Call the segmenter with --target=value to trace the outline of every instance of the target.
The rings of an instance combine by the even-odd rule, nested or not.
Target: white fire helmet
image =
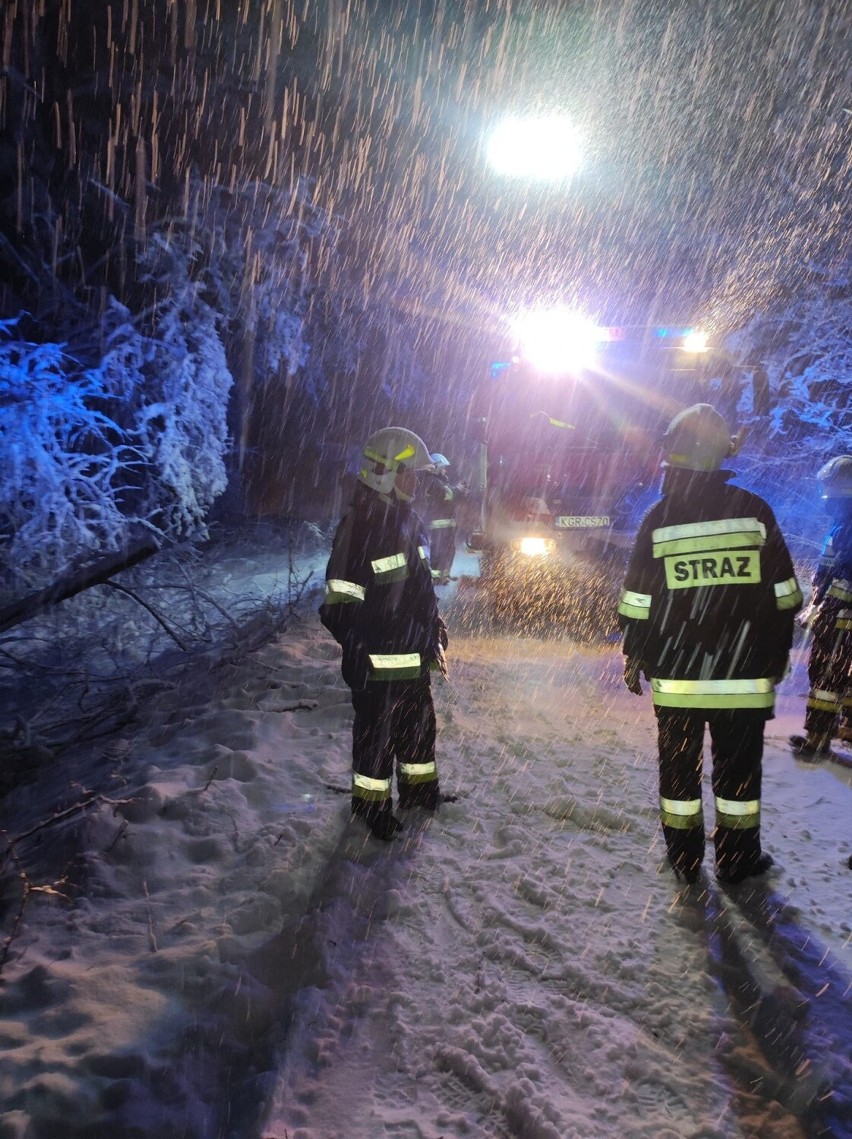
[[[852,498],[852,456],[845,455],[832,458],[819,471],[817,477],[821,497],[825,499]]]
[[[433,466],[437,469],[440,468],[448,468],[450,465],[450,461],[443,454],[435,452],[431,454],[430,458]]]
[[[687,408],[678,414],[671,422],[663,438],[664,466],[700,472],[709,472],[719,470],[725,459],[736,453],[737,443],[722,415],[709,404],[700,403]]]
[[[410,430],[399,427],[387,427],[374,432],[365,443],[363,454],[365,461],[359,476],[360,481],[380,494],[389,495],[393,489],[397,474],[401,468],[413,470],[431,469],[433,464],[429,451],[422,439]]]

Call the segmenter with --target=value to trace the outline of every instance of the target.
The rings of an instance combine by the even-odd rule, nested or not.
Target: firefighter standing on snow
[[[423,511],[427,521],[430,550],[430,562],[433,577],[439,585],[449,582],[456,550],[457,502],[457,489],[450,485],[447,473],[450,463],[442,453],[432,453],[431,458],[434,470],[425,487]]]
[[[326,591],[319,618],[342,647],[342,675],[351,690],[354,709],[352,799],[353,814],[364,819],[375,837],[389,841],[402,826],[392,811],[392,780],[395,758],[399,806],[436,810],[441,800],[435,756],[436,722],[431,690],[430,665],[446,673],[447,632],[439,615],[422,524],[411,505],[416,489],[417,471],[431,469],[432,461],[424,442],[412,431],[390,426],[371,435],[364,448],[364,463],[349,510],[338,526],[326,572]]]
[[[833,521],[812,583],[813,593],[806,623],[813,636],[808,665],[810,686],[805,715],[805,736],[791,736],[795,755],[807,761],[816,761],[829,755],[831,738],[839,733],[841,714],[846,713],[846,722],[842,730],[842,738],[849,739],[848,721],[852,706],[852,456],[841,456],[831,460],[822,467],[817,476],[821,496]]]
[[[715,824],[713,835],[717,877],[731,883],[766,872],[773,860],[760,849],[761,769],[765,721],[773,716],[775,686],[787,670],[795,615],[803,602],[789,553],[770,506],[758,496],[728,483],[733,473],[720,467],[736,449],[724,418],[708,404],[697,404],[676,415],[665,434],[662,496],[643,519],[630,560],[618,611],[624,633],[625,681],[631,692],[642,693],[641,674],[649,679],[658,726],[660,814],[669,862],[678,876],[692,882],[698,878],[706,844],[702,806],[702,753],[705,724],[710,726]]]

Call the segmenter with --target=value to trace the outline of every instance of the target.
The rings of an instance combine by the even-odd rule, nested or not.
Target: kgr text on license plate
[[[596,528],[609,527],[612,519],[608,516],[601,516],[591,515],[589,516],[558,516],[555,520],[555,524],[556,528],[568,529],[571,528]]]

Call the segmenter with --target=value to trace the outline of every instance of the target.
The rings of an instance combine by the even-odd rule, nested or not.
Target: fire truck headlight
[[[564,374],[589,365],[596,359],[604,335],[601,329],[580,314],[564,308],[533,310],[521,314],[514,320],[514,331],[520,347],[522,358],[526,359],[536,370],[547,374]]]
[[[529,536],[520,539],[515,545],[517,552],[527,557],[545,557],[552,553],[555,547],[555,542],[551,539]]]
[[[707,352],[709,348],[708,337],[706,333],[694,329],[689,331],[684,335],[683,344],[683,348],[686,352],[698,354]]]

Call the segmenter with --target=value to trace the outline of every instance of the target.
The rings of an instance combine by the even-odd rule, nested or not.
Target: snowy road
[[[367,843],[339,817],[343,837],[329,856],[301,929],[326,967],[321,984],[300,991],[264,1135],[293,1139],[447,1139],[458,1136],[564,1139],[710,1137],[852,1135],[852,1105],[849,876],[841,866],[849,851],[850,772],[834,764],[813,771],[793,762],[782,741],[801,716],[801,698],[791,694],[769,727],[765,783],[764,839],[779,865],[766,884],[723,893],[709,872],[702,889],[680,890],[664,869],[657,824],[653,724],[648,698],[638,700],[622,688],[618,650],[553,641],[463,636],[453,637],[451,685],[436,688],[443,787],[460,795],[432,821],[409,816],[405,840],[389,848]],[[346,782],[349,714],[341,702],[330,729],[323,774],[332,783]],[[802,664],[786,686],[795,693]]]
[[[146,704],[132,735],[56,764],[3,799],[3,830],[11,837],[16,874],[6,874],[0,1012],[0,1139],[115,1136],[137,1139],[805,1139],[852,1137],[852,908],[850,904],[852,769],[831,762],[814,769],[793,761],[784,739],[801,724],[806,681],[800,649],[766,739],[763,836],[778,865],[766,882],[723,893],[709,871],[701,889],[680,890],[664,866],[658,830],[654,730],[650,701],[625,691],[618,647],[479,631],[449,605],[451,680],[435,685],[442,787],[459,796],[433,819],[409,812],[402,840],[380,845],[348,818],[348,798],[327,788],[348,786],[352,711],[339,671],[339,650],[318,621],[315,599],[277,640],[245,655],[198,662]],[[230,589],[241,597],[250,583],[280,584],[282,559],[271,552],[235,561]]]

